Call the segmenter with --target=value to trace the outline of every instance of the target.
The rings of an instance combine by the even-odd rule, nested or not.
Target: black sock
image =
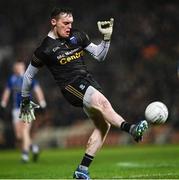
[[[27,155],[30,153],[26,150],[22,150],[22,154]]]
[[[94,158],[94,157],[85,153],[85,154],[80,164],[80,166],[84,166],[88,168],[93,160]]]
[[[125,131],[129,133],[131,133],[130,130],[131,132],[131,128],[133,125],[129,123],[124,121],[124,122],[121,123],[121,130]]]

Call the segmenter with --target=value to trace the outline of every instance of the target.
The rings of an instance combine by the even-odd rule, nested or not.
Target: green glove
[[[113,30],[113,28],[114,18],[110,18],[110,21],[98,21],[97,23],[99,31],[104,35],[104,39],[105,41],[109,41],[111,37]]]
[[[34,120],[36,119],[34,113],[34,109],[39,108],[41,107],[39,105],[34,103],[35,102],[30,101],[30,98],[28,97],[24,97],[23,96],[22,101],[20,105],[20,113],[19,118],[23,120],[22,121],[29,123]]]

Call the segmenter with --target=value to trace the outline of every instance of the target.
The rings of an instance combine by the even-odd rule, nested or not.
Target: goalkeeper
[[[73,20],[73,16],[70,9],[54,8],[51,14],[51,29],[50,31],[41,44],[34,52],[33,56],[24,76],[22,91],[21,111],[20,115],[26,122],[30,122],[35,119],[34,112],[35,105],[29,100],[30,86],[32,80],[41,67],[45,65],[52,74],[63,95],[69,103],[77,107],[81,107],[89,118],[94,122],[95,128],[87,143],[86,150],[81,162],[78,166],[74,173],[74,178],[79,179],[89,179],[88,168],[93,160],[97,152],[101,147],[109,131],[111,124],[132,135],[137,142],[141,140],[144,133],[148,126],[146,121],[142,121],[136,124],[131,124],[125,121],[120,115],[115,112],[110,103],[103,94],[100,85],[95,80],[92,75],[87,69],[85,64],[84,53],[85,51],[99,61],[103,61],[107,55],[110,45],[110,41],[113,29],[114,18],[112,18],[108,21],[99,21],[97,24],[99,30],[103,36],[101,43],[97,45],[91,42],[86,33],[72,28]]]

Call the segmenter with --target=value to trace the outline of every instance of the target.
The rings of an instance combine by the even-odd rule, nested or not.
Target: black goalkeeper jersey
[[[88,46],[91,43],[87,35],[83,32],[77,30],[73,30],[71,33],[70,37],[68,39],[62,38],[54,39],[48,36],[44,39],[42,43],[35,51],[31,61],[31,64],[36,67],[40,67],[44,65],[46,65],[48,69],[49,69],[57,83],[60,87],[64,87],[65,86],[79,76],[86,76],[88,73],[84,60],[83,55],[84,57],[84,48]]]

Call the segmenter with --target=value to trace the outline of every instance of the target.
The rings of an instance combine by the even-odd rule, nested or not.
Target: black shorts
[[[92,75],[88,74],[89,75],[85,76],[86,77],[80,76],[78,77],[66,86],[62,88],[61,87],[61,91],[67,101],[74,106],[79,107],[83,107],[83,98],[86,91],[89,86],[93,86],[93,87],[101,92],[102,92],[100,85],[93,79]]]

